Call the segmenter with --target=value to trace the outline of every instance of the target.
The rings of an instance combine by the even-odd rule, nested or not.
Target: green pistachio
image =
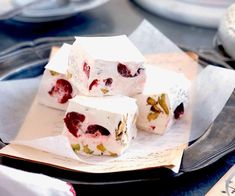
[[[106,151],[106,149],[102,143],[98,145],[97,144],[97,149],[101,151],[102,152]]]
[[[159,115],[159,113],[149,113],[147,117],[148,121],[151,121],[157,119]]]
[[[59,73],[55,71],[50,70],[50,74],[53,76],[55,76],[59,75]]]
[[[94,151],[93,151],[89,148],[87,144],[83,146],[83,151],[88,154],[93,154]]]
[[[104,93],[102,94],[106,94],[110,91],[105,88],[101,88],[100,90]]]
[[[67,79],[71,79],[72,78],[72,74],[71,73],[67,71],[67,77],[66,75]]]
[[[147,104],[149,105],[153,105],[157,104],[157,102],[154,98],[150,97],[148,97],[147,100]]]
[[[110,155],[110,156],[117,157],[118,156],[117,153],[114,153],[110,151],[108,151]]]
[[[72,149],[75,151],[80,151],[80,145],[78,144],[71,144]]]
[[[116,140],[121,140],[121,139],[124,133],[125,134],[127,132],[127,128],[126,126],[127,124],[128,114],[124,116],[123,117],[122,121],[119,121],[118,127],[115,132],[116,138]]]
[[[160,105],[166,114],[169,115],[169,111],[166,101],[166,94],[161,94],[161,96],[159,96],[158,101]]]
[[[115,134],[116,132],[116,140],[121,140],[123,133],[126,133],[127,130],[126,123],[125,121],[120,121],[118,125],[118,130],[117,128]]]
[[[151,106],[150,110],[155,113],[161,113],[162,111],[161,110],[157,105],[156,103],[155,105]]]

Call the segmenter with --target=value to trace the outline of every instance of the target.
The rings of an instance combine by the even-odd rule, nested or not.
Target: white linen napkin
[[[71,184],[65,182],[45,175],[26,172],[8,167],[0,165],[0,195],[5,195],[9,196],[18,195],[23,195],[27,196],[31,195],[38,196],[74,196],[77,194]]]

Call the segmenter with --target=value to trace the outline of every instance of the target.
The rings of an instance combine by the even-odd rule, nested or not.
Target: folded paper
[[[193,104],[197,106],[194,110],[192,130],[191,124],[190,105],[182,119],[174,124],[163,136],[154,135],[150,133],[140,131],[136,138],[129,148],[124,154],[117,158],[112,158],[91,156],[87,157],[81,156],[77,157],[70,146],[64,145],[65,147],[62,152],[58,147],[61,143],[60,140],[63,128],[63,120],[65,113],[42,105],[35,101],[31,108],[31,110],[13,143],[3,148],[0,152],[3,155],[8,155],[41,162],[47,164],[55,165],[76,171],[95,172],[99,173],[108,172],[123,171],[163,166],[171,166],[171,169],[178,172],[183,151],[186,147],[188,142],[201,136],[210,123],[212,123],[215,118],[220,112],[226,102],[234,89],[235,85],[234,80],[234,71],[210,66],[205,69],[196,77],[196,63],[181,51],[148,22],[144,21],[131,37],[134,44],[142,46],[141,50],[153,54],[157,52],[158,57],[164,56],[169,58],[167,63],[161,62],[161,66],[165,66],[169,69],[171,65],[174,71],[174,58],[177,65],[177,71],[185,74],[188,78],[192,80],[196,78],[195,84],[198,84],[195,95],[196,94]],[[1,113],[8,111],[10,106],[15,103],[6,102],[1,108]],[[55,144],[49,148],[47,144],[51,137],[58,137]],[[177,58],[177,53],[182,58],[186,59],[182,65],[181,70]],[[15,97],[22,95],[21,90],[14,88]],[[27,81],[21,84],[23,89],[29,89]],[[12,125],[19,123],[17,119],[12,118]],[[4,132],[10,130],[4,124]],[[148,46],[150,37],[153,43]],[[9,91],[5,88],[5,94]],[[214,109],[204,109],[209,107]],[[63,154],[66,154],[66,158]]]

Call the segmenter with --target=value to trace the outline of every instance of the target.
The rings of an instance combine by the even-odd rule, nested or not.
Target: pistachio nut
[[[148,121],[151,121],[157,119],[159,115],[159,113],[155,113],[157,112],[153,113],[152,112],[148,114],[147,117]]]
[[[158,101],[160,105],[166,114],[169,115],[169,111],[166,101],[166,94],[162,94],[158,97]]]
[[[59,73],[55,71],[49,70],[51,71],[49,71],[52,76],[56,76],[60,74]]]
[[[72,149],[75,151],[80,151],[80,145],[78,144],[71,144]]]
[[[83,151],[87,154],[93,154],[94,150],[93,152],[88,146],[88,144],[87,144],[83,146]]]
[[[97,144],[97,149],[101,151],[102,152],[106,151],[106,149],[102,143],[101,142],[98,146]]]
[[[146,101],[148,105],[153,105],[157,104],[157,102],[154,98],[150,97],[148,97]]]

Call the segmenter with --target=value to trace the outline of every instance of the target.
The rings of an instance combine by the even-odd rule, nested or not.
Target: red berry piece
[[[65,124],[69,132],[76,137],[78,137],[78,130],[81,126],[81,123],[84,122],[85,118],[86,117],[82,114],[75,112],[70,112],[68,113],[67,113],[64,119]]]
[[[184,113],[184,104],[182,103],[179,105],[178,105],[174,111],[174,117],[175,119],[179,119]]]
[[[136,73],[135,73],[133,77],[135,77],[139,75],[143,70],[144,72],[144,68],[139,68]]]
[[[124,77],[132,77],[130,70],[128,69],[126,65],[119,63],[117,66],[117,70],[120,75]]]
[[[99,125],[95,124],[93,125],[89,125],[87,128],[86,134],[91,134],[97,136],[102,135],[106,136],[110,135],[110,132],[105,128]]]
[[[130,70],[128,69],[126,65],[119,63],[117,66],[117,70],[120,75],[124,77],[134,77],[138,76],[141,72],[141,71],[145,70],[143,68],[139,68],[135,74],[133,75],[132,75]]]
[[[111,86],[111,85],[113,81],[113,79],[112,78],[108,78],[103,80],[105,84],[105,86]]]
[[[53,86],[51,90],[48,93],[53,97],[57,97],[58,102],[62,104],[67,103],[65,102],[69,101],[67,100],[72,98],[72,94],[71,96],[73,90],[71,84],[66,80],[62,79],[58,79],[56,82],[55,86]]]
[[[83,65],[83,70],[87,76],[88,79],[90,76],[90,66],[87,66],[89,65],[85,62]]]
[[[98,86],[99,82],[98,79],[96,79],[92,81],[89,87],[89,90],[92,90],[93,86]]]

